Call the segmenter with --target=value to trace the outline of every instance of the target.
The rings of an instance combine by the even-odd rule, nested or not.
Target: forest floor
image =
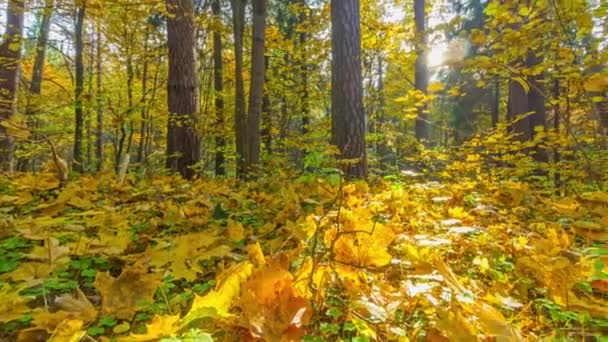
[[[502,341],[598,338],[608,335],[608,192],[594,192],[557,196],[518,182],[493,183],[461,179],[457,182],[429,182],[414,176],[399,180],[345,183],[336,179],[305,177],[293,181],[274,176],[247,183],[230,180],[198,180],[189,182],[170,176],[119,184],[111,175],[81,176],[60,187],[52,174],[17,174],[0,177],[0,341],[191,341],[254,340],[357,341],[380,340],[472,341],[479,339]]]

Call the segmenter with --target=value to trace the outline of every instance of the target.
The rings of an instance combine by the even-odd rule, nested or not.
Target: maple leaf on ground
[[[38,261],[43,262],[48,264],[51,270],[53,270],[68,263],[70,260],[69,256],[70,248],[66,246],[61,246],[59,240],[51,237],[45,240],[44,246],[35,246],[32,251],[32,252],[28,254],[28,258]]]
[[[23,297],[19,295],[20,288],[9,289],[11,288],[8,284],[4,284],[0,290],[0,323],[5,323],[19,318],[26,312],[30,311],[30,309],[26,304],[30,297]]]
[[[209,259],[215,257],[222,257],[231,252],[232,248],[226,245],[220,244],[220,237],[211,232],[198,232],[179,236],[165,242],[154,248],[150,248],[145,252],[149,259],[152,266],[160,268],[170,264],[170,269],[176,280],[185,279],[189,281],[193,281],[197,278],[197,274],[199,270],[198,262],[202,260]]]
[[[244,319],[251,332],[256,336],[261,337],[268,341],[295,341],[300,339],[305,333],[303,326],[307,325],[312,315],[311,303],[307,299],[299,295],[293,286],[293,276],[273,260],[267,265],[255,271],[243,286],[242,294],[239,305],[244,315]]]
[[[57,329],[66,322],[76,320],[85,323],[93,321],[97,318],[98,314],[97,310],[80,289],[77,289],[75,296],[69,294],[65,294],[55,299],[55,303],[61,310],[54,312],[50,312],[44,309],[39,308],[35,309],[32,315],[33,319],[32,323],[36,327],[32,329],[42,329],[50,333]]]
[[[325,234],[324,239],[326,244],[334,247],[333,251],[336,261],[349,265],[361,267],[380,267],[386,265],[391,261],[392,257],[387,250],[388,246],[393,242],[395,235],[393,231],[382,223],[373,222],[372,213],[366,208],[359,208],[353,211],[343,210],[341,217],[341,224],[340,231],[336,228],[329,229]]]
[[[126,337],[119,338],[118,342],[132,342],[157,341],[163,337],[175,337],[179,329],[179,315],[161,315],[159,316],[155,316],[150,323],[146,324],[146,328],[147,332],[144,334],[131,334]]]
[[[192,322],[199,319],[206,318],[226,317],[230,316],[229,311],[235,299],[240,293],[241,289],[241,285],[251,274],[253,270],[253,265],[250,261],[245,261],[228,268],[222,275],[218,276],[218,282],[215,289],[212,290],[204,296],[195,295],[191,309],[181,321],[181,327],[185,327]]]
[[[108,272],[102,273],[98,271],[94,284],[101,294],[102,298],[102,314],[109,315],[121,319],[130,320],[137,310],[137,304],[142,301],[151,302],[157,287],[162,279],[162,274],[150,274],[146,272],[145,268],[136,265],[131,267],[125,268],[117,278],[112,277]]]
[[[67,320],[62,322],[51,335],[47,342],[77,342],[81,340],[84,335],[86,335],[86,331],[83,328],[83,321],[75,319],[73,320]]]

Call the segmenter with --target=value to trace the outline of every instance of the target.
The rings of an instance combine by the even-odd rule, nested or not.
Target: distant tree
[[[260,121],[263,103],[265,72],[265,31],[266,9],[266,0],[253,0],[253,22],[252,45],[251,68],[251,78],[249,98],[249,106],[246,125],[246,135],[245,172],[248,172],[258,164],[260,160]]]
[[[196,72],[196,62],[194,50],[195,38],[195,32],[192,0],[165,0],[168,15],[167,20],[167,39],[169,63],[168,80],[168,101],[169,117],[167,137],[167,168],[175,172],[179,172],[184,178],[192,179],[197,173],[194,167],[200,160],[200,140],[196,127],[199,96],[198,95],[198,78]]]
[[[84,82],[84,25],[86,10],[86,2],[82,1],[77,7],[75,27],[75,77],[75,125],[73,157],[73,167],[76,172],[85,172],[85,167],[83,157],[83,141],[84,119],[83,104]]]
[[[338,147],[340,154],[340,158],[346,160],[343,169],[347,178],[366,178],[368,172],[365,140],[366,128],[366,121],[362,98],[363,94],[361,64],[360,4],[359,0],[331,0],[332,45],[332,116],[331,137],[332,143]]]
[[[223,67],[223,60],[222,55],[223,47],[221,31],[216,27],[213,33],[213,47],[214,77],[215,115],[217,130],[215,140],[215,172],[216,176],[221,176],[226,174],[225,163],[225,157],[224,152],[226,144],[224,133],[224,102]],[[214,19],[218,25],[221,21],[221,4],[220,0],[213,0],[211,6]]]
[[[10,119],[14,115],[17,96],[18,82],[18,69],[21,56],[22,37],[24,17],[24,0],[9,0],[7,5],[6,16],[6,29],[2,43],[0,44],[0,170],[12,171],[14,166],[13,156],[14,150],[14,138],[10,136],[6,127],[1,124],[1,123]]]
[[[425,24],[425,0],[414,0],[414,13],[416,33],[416,50],[415,73],[415,87],[421,93],[426,94],[429,80],[427,61],[427,36]],[[418,106],[415,127],[415,135],[418,140],[428,142],[430,139],[430,125],[428,112],[428,106],[426,102],[422,105]]]
[[[237,176],[242,177],[245,175],[245,162],[244,160],[246,152],[246,132],[247,122],[246,105],[243,74],[243,40],[245,20],[245,11],[247,0],[231,0],[234,41],[235,65],[235,98],[234,113],[235,129],[236,151],[236,170]]]

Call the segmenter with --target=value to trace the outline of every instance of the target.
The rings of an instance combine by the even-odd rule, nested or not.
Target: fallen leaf
[[[147,332],[144,334],[131,334],[127,337],[122,337],[117,340],[120,342],[132,342],[153,341],[157,341],[164,337],[172,337],[176,336],[179,329],[179,315],[160,315],[154,317],[150,323],[146,324],[146,328]]]
[[[102,299],[102,314],[109,315],[121,319],[130,320],[136,312],[138,303],[143,301],[148,302],[152,302],[155,291],[162,278],[161,274],[148,274],[143,267],[131,267],[123,269],[120,275],[116,278],[112,277],[108,272],[98,272],[95,280],[94,285],[100,292]]]

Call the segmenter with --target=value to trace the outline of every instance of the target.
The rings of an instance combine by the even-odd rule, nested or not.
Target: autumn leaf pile
[[[464,180],[443,183],[408,177],[399,180],[350,183],[321,178],[290,180],[270,177],[247,183],[230,180],[197,180],[191,182],[168,176],[119,184],[112,175],[83,176],[60,188],[52,174],[17,174],[0,179],[0,338],[9,341],[236,341],[257,340],[356,341],[383,340],[473,341],[483,337],[506,341],[536,340],[553,336],[578,338],[605,334],[608,314],[608,245],[608,194],[597,190],[560,197],[518,182],[487,182]]]

